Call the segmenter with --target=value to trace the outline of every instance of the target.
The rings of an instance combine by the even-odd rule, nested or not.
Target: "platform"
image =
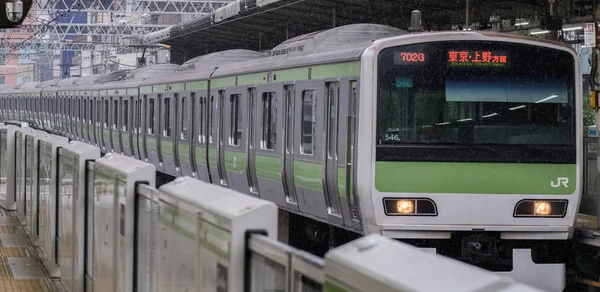
[[[22,227],[20,227],[16,218],[2,208],[0,208],[0,291],[9,292],[51,292],[58,291],[55,284],[48,277],[38,259],[36,250],[31,244]]]

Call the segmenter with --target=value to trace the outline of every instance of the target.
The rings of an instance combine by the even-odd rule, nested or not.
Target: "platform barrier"
[[[86,195],[87,188],[86,187],[86,164],[90,161],[94,161],[101,156],[100,150],[96,147],[83,143],[73,141],[59,150],[58,178],[59,183],[58,187],[59,207],[61,211],[58,219],[60,232],[59,237],[58,248],[60,252],[59,264],[61,268],[61,282],[70,291],[84,291],[84,265],[86,210],[86,198],[89,199]]]
[[[64,137],[53,135],[41,138],[39,142],[39,166],[38,181],[39,219],[38,250],[40,257],[51,277],[60,277],[60,270],[57,260],[56,247],[57,229],[55,216],[58,214],[58,189],[56,185],[58,181],[58,150],[64,147],[68,144],[68,139]]]
[[[31,240],[34,245],[38,244],[38,207],[37,201],[38,185],[39,160],[38,143],[41,138],[49,138],[51,134],[39,131],[35,131],[31,133],[25,134],[24,165],[24,174],[25,186],[24,190],[25,208],[25,226],[26,230],[30,236]]]
[[[16,199],[16,180],[15,157],[15,139],[16,137],[15,132],[22,126],[26,128],[27,124],[23,124],[14,125],[14,123],[4,122],[4,125],[0,127],[0,201],[7,210],[17,210]]]
[[[135,194],[136,184],[140,183],[155,184],[155,169],[153,165],[118,154],[108,154],[102,158],[96,160],[94,167],[93,220],[93,266],[92,283],[93,291],[134,291],[134,262],[134,230]]]
[[[168,292],[173,291],[260,292],[273,291],[290,292],[455,291],[542,291],[519,284],[511,279],[377,235],[367,236],[332,250],[322,259],[277,241],[278,208],[274,203],[188,177],[181,177],[159,188],[155,187],[156,171],[153,165],[120,154],[108,154],[101,158],[100,148],[80,142],[68,142],[66,138],[30,129],[6,125],[0,127],[0,168],[6,176],[7,198],[15,198],[16,213],[27,234],[36,243],[42,260],[51,277],[58,278],[63,291],[74,292],[106,291],[111,292]],[[15,172],[11,190],[8,172]]]

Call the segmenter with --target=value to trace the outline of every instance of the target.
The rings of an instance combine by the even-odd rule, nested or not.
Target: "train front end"
[[[518,280],[552,291],[561,291],[565,285],[565,268],[566,242],[572,237],[582,191],[582,81],[578,56],[570,49],[559,44],[495,33],[471,32],[447,32],[403,35],[374,42],[362,55],[357,156],[357,184],[365,233],[381,233],[490,270],[507,273]]]

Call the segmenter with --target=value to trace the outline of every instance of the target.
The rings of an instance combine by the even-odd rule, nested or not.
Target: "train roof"
[[[376,24],[352,24],[323,31],[315,32],[295,37],[282,43],[270,51],[269,55],[254,51],[242,50],[231,50],[213,53],[193,58],[182,65],[181,71],[188,74],[180,74],[149,79],[141,84],[146,85],[197,80],[204,80],[211,76],[216,77],[267,71],[277,69],[282,69],[326,63],[330,63],[358,59],[361,53],[372,41],[382,38],[406,34],[406,31],[393,27]]]
[[[177,70],[181,72],[190,71],[214,71],[215,68],[223,65],[229,63],[251,60],[266,57],[265,54],[255,51],[240,49],[233,49],[209,54],[196,57],[187,61]]]
[[[176,64],[159,64],[137,69],[132,70],[125,76],[124,80],[129,80],[136,79],[140,81],[155,76],[161,76],[170,75],[174,73],[180,66]]]

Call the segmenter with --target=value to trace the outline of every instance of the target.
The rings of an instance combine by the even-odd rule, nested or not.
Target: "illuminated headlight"
[[[521,201],[516,204],[514,213],[514,217],[564,217],[566,214],[568,202],[567,200],[537,200],[527,199]]]
[[[385,214],[389,216],[437,216],[437,208],[435,204],[431,199],[423,198],[384,198],[383,201]]]

